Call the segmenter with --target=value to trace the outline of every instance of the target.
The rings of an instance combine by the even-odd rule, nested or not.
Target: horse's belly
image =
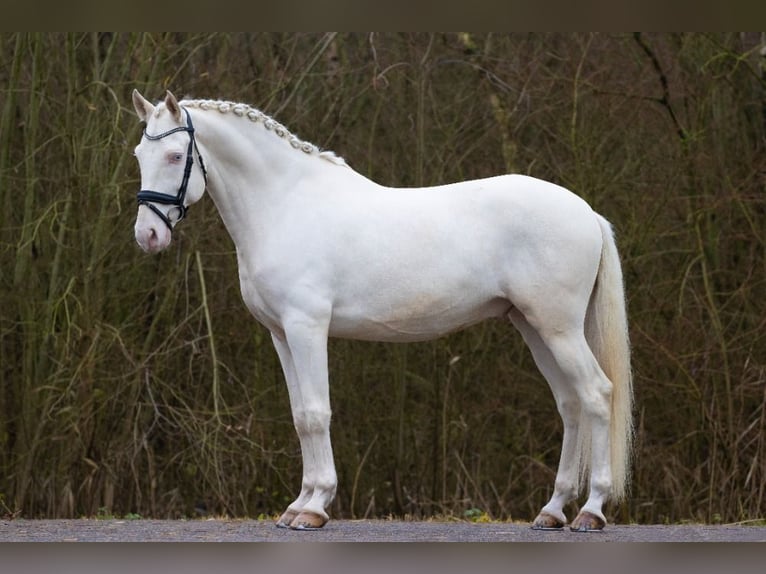
[[[483,301],[458,304],[449,304],[441,300],[422,296],[384,310],[380,309],[371,310],[366,313],[358,312],[355,307],[334,309],[328,335],[334,337],[365,340],[395,342],[408,342],[430,340],[461,329],[489,318],[504,316],[510,309],[511,305],[508,300],[501,298],[490,299]]]

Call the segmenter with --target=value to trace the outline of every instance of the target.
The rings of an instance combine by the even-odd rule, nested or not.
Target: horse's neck
[[[275,213],[289,199],[308,188],[300,182],[306,178],[322,179],[322,173],[328,170],[340,170],[346,174],[355,173],[341,162],[320,157],[317,148],[308,144],[303,147],[265,127],[262,122],[251,122],[244,118],[232,117],[214,111],[196,112],[194,121],[197,128],[197,135],[208,170],[208,191],[238,249],[244,250],[263,233],[267,232],[269,224],[275,219]]]
[[[210,157],[208,161],[217,171],[225,186],[230,186],[239,178],[260,186],[277,181],[288,172],[287,166],[299,159],[299,153],[286,142],[261,125],[251,123],[241,119],[210,111],[199,114],[199,122],[203,124],[197,131],[199,140]]]

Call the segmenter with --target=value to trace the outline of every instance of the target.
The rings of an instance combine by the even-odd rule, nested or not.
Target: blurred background
[[[133,87],[155,100],[169,89],[179,97],[217,98],[253,104],[302,138],[339,154],[357,171],[387,186],[421,186],[508,173],[524,173],[569,187],[614,223],[624,264],[635,372],[637,448],[630,496],[606,511],[614,522],[755,522],[766,518],[766,32],[649,34],[295,33],[122,33],[0,34],[0,515],[34,517],[120,516],[124,517],[273,516],[295,497],[300,487],[301,462],[282,374],[267,331],[249,316],[240,298],[234,248],[208,197],[193,207],[166,253],[145,256],[132,239],[140,174],[131,153],[142,132],[129,98]],[[513,327],[498,320],[434,342],[402,345],[331,340],[332,435],[340,486],[330,512],[335,518],[387,517],[531,520],[551,494],[560,449],[561,425],[550,392]]]

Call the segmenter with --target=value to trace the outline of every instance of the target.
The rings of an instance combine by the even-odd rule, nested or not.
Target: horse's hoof
[[[294,530],[317,530],[323,527],[327,523],[328,519],[323,517],[316,513],[308,511],[302,511],[290,523],[289,527]]]
[[[290,528],[291,523],[299,514],[298,512],[291,510],[286,510],[280,517],[275,524],[279,528]]]
[[[606,524],[604,519],[592,513],[583,510],[570,525],[570,530],[574,532],[598,532],[602,531]]]
[[[533,530],[554,531],[559,531],[563,529],[564,523],[554,516],[546,512],[540,512],[531,527]]]

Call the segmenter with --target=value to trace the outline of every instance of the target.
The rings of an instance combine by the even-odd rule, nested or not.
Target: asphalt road
[[[319,531],[305,532],[277,529],[271,521],[237,520],[65,520],[18,520],[0,521],[0,542],[22,542],[0,545],[0,573],[67,574],[222,574],[227,573],[310,574],[522,574],[536,573],[597,574],[714,574],[763,571],[766,556],[766,526],[652,525],[610,525],[601,533],[545,532],[532,531],[527,524],[510,523],[422,522],[378,520],[333,520]],[[127,544],[123,542],[182,542],[171,544]],[[324,542],[365,542],[374,544],[328,544]],[[189,542],[221,542],[225,544],[194,544]],[[376,544],[395,541],[402,544]]]
[[[315,531],[295,531],[276,528],[271,521],[228,519],[202,520],[129,520],[107,519],[43,520],[14,519],[0,522],[0,542],[524,542],[566,542],[583,543],[606,542],[766,542],[766,527],[741,525],[609,525],[600,533],[575,533],[568,530],[549,532],[532,531],[526,523],[475,523],[461,522],[366,520],[332,520],[323,529]]]

